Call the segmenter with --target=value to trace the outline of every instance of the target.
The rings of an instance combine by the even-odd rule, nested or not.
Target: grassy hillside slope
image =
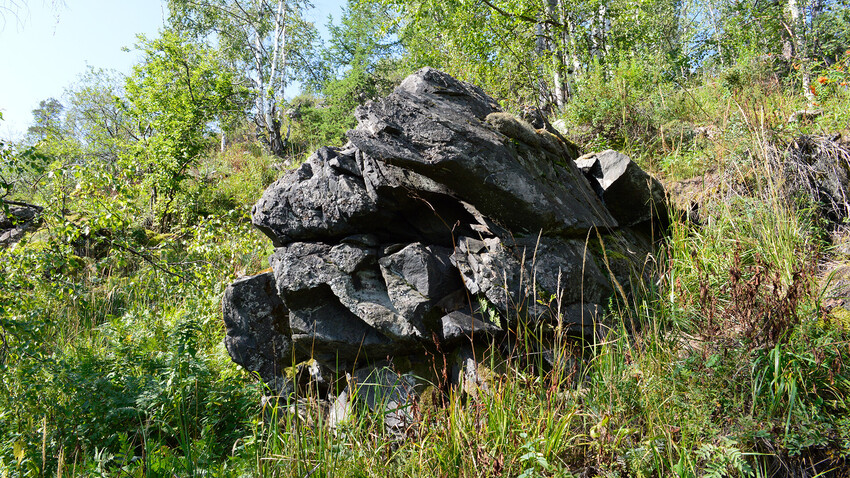
[[[250,226],[249,207],[280,171],[275,160],[249,144],[237,144],[222,152],[211,151],[186,182],[178,227],[156,231],[139,198],[101,174],[48,161],[40,179],[15,197],[48,206],[42,229],[13,247],[0,249],[0,477],[47,476],[426,476],[443,477],[524,476],[848,476],[850,447],[850,312],[842,306],[842,274],[848,258],[838,233],[817,214],[817,204],[791,201],[783,194],[778,158],[800,135],[848,134],[850,91],[840,75],[817,83],[817,105],[810,105],[798,85],[770,73],[765,64],[753,63],[685,85],[655,83],[626,68],[598,81],[557,116],[586,150],[620,149],[663,180],[680,210],[698,206],[699,225],[679,215],[649,265],[660,277],[631,299],[612,301],[608,336],[582,342],[564,338],[553,370],[537,375],[527,363],[485,361],[489,386],[476,394],[428,395],[413,408],[418,420],[402,438],[385,434],[381,417],[360,411],[351,422],[332,432],[322,425],[322,410],[306,396],[300,413],[262,403],[263,385],[232,363],[222,345],[221,293],[234,278],[264,270],[272,244]],[[820,109],[820,115],[788,123],[793,112]]]

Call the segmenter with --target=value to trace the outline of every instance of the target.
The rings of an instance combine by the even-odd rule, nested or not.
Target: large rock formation
[[[347,134],[351,142],[343,148],[323,148],[268,188],[252,210],[253,221],[276,245],[269,273],[238,280],[226,290],[223,309],[228,332],[225,342],[233,360],[272,384],[292,365],[312,357],[327,368],[344,372],[392,357],[423,357],[423,351],[468,346],[474,341],[498,339],[522,320],[559,322],[578,333],[590,331],[615,290],[628,291],[631,278],[640,277],[652,243],[643,226],[664,210],[660,185],[624,156],[607,153],[585,160],[584,172],[576,166],[576,148],[552,131],[537,128],[499,109],[496,102],[477,88],[428,67],[405,79],[392,95],[357,109],[358,127]]]

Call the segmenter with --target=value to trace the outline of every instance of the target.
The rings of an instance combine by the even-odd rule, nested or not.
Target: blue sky
[[[154,37],[168,14],[161,0],[64,0],[64,3],[39,0],[29,0],[26,6],[14,14],[7,12],[0,20],[0,106],[4,119],[0,124],[0,138],[16,138],[25,132],[32,118],[31,113],[41,100],[52,97],[60,100],[65,88],[73,84],[88,67],[112,69],[127,73],[140,56],[133,49],[137,33]],[[307,15],[323,32],[329,14],[338,19],[345,0],[316,0],[314,9]],[[126,46],[130,51],[122,51]]]

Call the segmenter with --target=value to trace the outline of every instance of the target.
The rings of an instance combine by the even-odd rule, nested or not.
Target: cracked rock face
[[[498,340],[519,320],[565,323],[579,332],[593,330],[614,290],[612,278],[626,288],[650,253],[652,240],[630,226],[652,220],[657,197],[652,179],[627,158],[603,153],[578,167],[574,147],[559,136],[499,110],[496,102],[477,88],[428,67],[407,78],[390,96],[357,109],[359,125],[347,134],[351,142],[343,148],[321,148],[302,165],[270,185],[252,210],[253,221],[276,245],[270,272],[239,280],[228,288],[222,303],[228,332],[224,342],[233,359],[271,384],[282,376],[282,367],[312,358],[331,370],[348,371],[389,358],[422,356],[436,347],[468,347],[474,342]]]

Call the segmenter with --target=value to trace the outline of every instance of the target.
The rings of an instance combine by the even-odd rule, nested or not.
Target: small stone
[[[475,318],[469,315],[459,311],[453,311],[441,318],[443,340],[446,344],[451,345],[461,342],[464,339],[472,340],[476,339],[480,340],[488,340],[502,333],[501,329],[495,325]]]

